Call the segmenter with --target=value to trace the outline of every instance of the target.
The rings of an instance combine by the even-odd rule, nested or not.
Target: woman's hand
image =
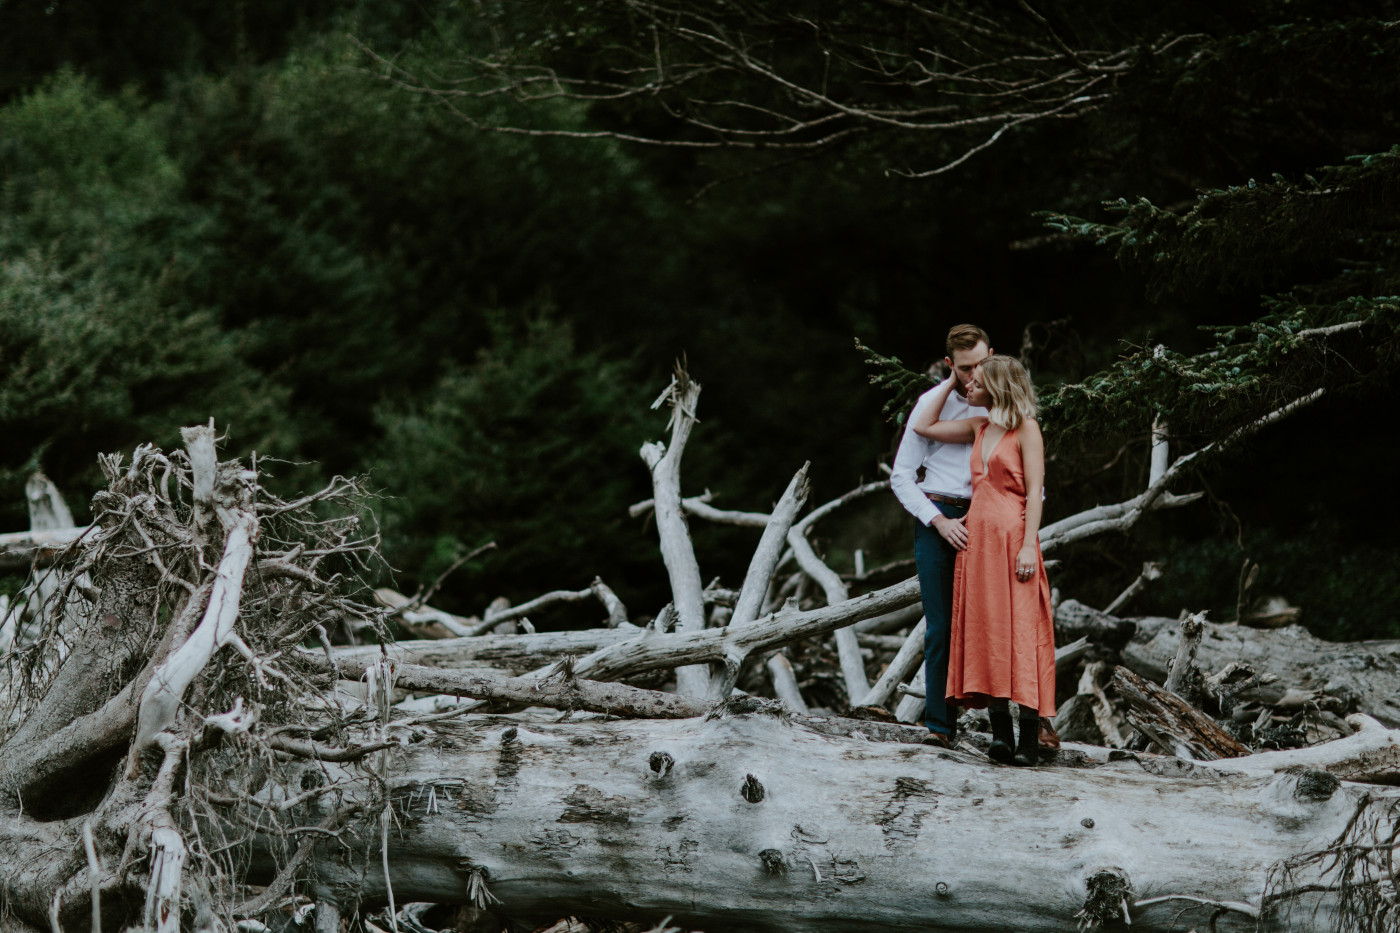
[[[1015,571],[1018,580],[1024,582],[1029,580],[1034,576],[1037,566],[1037,549],[1032,545],[1026,545],[1017,553]]]

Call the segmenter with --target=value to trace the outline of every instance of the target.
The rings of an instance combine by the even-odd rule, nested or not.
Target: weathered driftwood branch
[[[337,660],[371,661],[383,654],[394,660],[437,667],[496,667],[518,674],[537,669],[543,663],[557,660],[567,655],[586,655],[607,646],[631,640],[641,634],[642,629],[627,623],[616,628],[515,635],[484,635],[460,638],[397,641],[386,645],[336,646],[332,653]]]
[[[771,578],[782,555],[789,531],[810,492],[808,476],[810,461],[803,464],[788,485],[765,525],[763,534],[750,562],[729,624],[736,626],[746,625],[758,617],[770,584]]]
[[[708,662],[740,664],[752,653],[802,639],[814,637],[914,602],[920,597],[916,578],[830,606],[804,612],[791,608],[781,609],[746,626],[664,634],[649,631],[602,649],[576,662],[574,669],[578,675],[594,679],[611,679],[647,670]],[[541,673],[554,673],[552,667]]]
[[[518,677],[487,671],[457,671],[391,661],[394,686],[401,689],[483,700],[504,701],[521,705],[601,712],[632,718],[685,718],[703,715],[710,707],[708,701],[613,683],[585,680],[561,672],[550,678]],[[343,660],[336,663],[335,673],[341,677],[359,681],[377,662]],[[307,653],[301,658],[307,665],[322,672],[331,672],[332,665],[324,656]]]
[[[921,618],[917,625],[903,641],[894,657],[873,686],[863,696],[853,699],[852,706],[883,706],[895,692],[897,687],[908,678],[923,662],[925,655],[925,644],[926,620]]]
[[[377,601],[414,632],[433,637],[432,626],[438,626],[445,633],[444,637],[464,637],[472,635],[480,624],[480,619],[455,615],[426,605],[415,605],[414,600],[392,589],[385,587],[376,590],[374,594]]]
[[[1262,775],[1307,769],[1325,771],[1341,780],[1394,787],[1400,785],[1400,733],[1363,714],[1352,714],[1346,720],[1356,731],[1350,736],[1321,744],[1297,749],[1261,752],[1241,757],[1213,761],[1210,766],[1217,771],[1254,775]]]
[[[607,626],[614,628],[629,621],[629,614],[626,606],[611,588],[605,584],[601,577],[595,577],[590,585],[590,589],[594,595],[603,605],[607,613]]]
[[[818,557],[807,536],[817,521],[853,500],[888,488],[888,483],[881,481],[863,485],[815,509],[792,527],[787,533],[787,540],[801,568],[821,586],[829,605],[835,605],[848,599],[849,591],[841,577]],[[853,702],[867,693],[869,686],[864,667],[863,657],[853,630],[839,628],[836,632],[836,641],[843,681],[848,697]]]
[[[761,528],[766,527],[771,516],[766,513],[719,509],[709,505],[717,495],[707,490],[703,495],[681,498],[680,506],[685,513],[716,523]],[[629,517],[637,518],[647,514],[655,509],[655,499],[647,499],[629,506]]]
[[[1156,472],[1146,491],[1132,499],[1114,505],[1095,507],[1046,526],[1039,532],[1042,552],[1110,531],[1128,531],[1147,512],[1155,509],[1183,505],[1199,499],[1200,493],[1177,496],[1168,492],[1169,486],[1199,458],[1220,451],[1320,398],[1324,391],[1320,389],[1295,400],[1268,414],[1195,451],[1178,457],[1164,471]]]
[[[771,579],[782,556],[789,529],[805,502],[810,490],[807,473],[811,462],[806,462],[792,478],[772,513],[756,548],[729,621],[731,628],[750,624],[757,619],[770,589]],[[776,695],[795,711],[808,713],[808,707],[801,694],[794,672],[784,656],[776,653],[766,664]],[[740,669],[726,665],[715,694],[720,698],[729,696]]]
[[[1160,578],[1162,570],[1160,562],[1149,561],[1144,563],[1142,572],[1136,580],[1130,585],[1104,609],[1105,613],[1112,614],[1143,590],[1150,583]]]
[[[1163,689],[1120,666],[1114,672],[1112,684],[1117,694],[1128,703],[1127,717],[1132,724],[1167,753],[1198,760],[1211,760],[1250,754],[1251,750],[1233,738],[1204,713],[1187,703],[1178,696]]]
[[[1132,620],[1115,617],[1071,599],[1064,599],[1056,606],[1054,623],[1057,638],[1072,639],[1084,637],[1095,644],[1115,650],[1122,648],[1137,633],[1137,624]]]
[[[222,490],[224,501],[214,501],[216,465],[214,450],[214,430],[212,425],[182,430],[190,454],[194,492],[193,522],[197,530],[210,525],[215,515],[224,532],[223,556],[215,570],[205,615],[188,638],[155,671],[141,696],[130,762],[131,777],[135,775],[140,752],[155,741],[156,736],[174,723],[183,695],[220,647],[241,642],[234,628],[239,614],[245,572],[252,559],[259,526],[252,493],[256,477],[250,473],[231,477]]]
[[[52,561],[59,551],[90,530],[86,526],[37,531],[33,530],[0,534],[0,570],[22,570],[36,564],[42,566]]]
[[[1132,730],[1126,727],[1121,717],[1106,696],[1101,680],[1107,673],[1107,664],[1102,661],[1092,661],[1085,666],[1075,693],[1059,707],[1054,723],[1057,731],[1064,741],[1084,743],[1112,748],[1124,748],[1132,737]]]
[[[701,388],[678,363],[672,382],[653,405],[669,404],[671,437],[669,446],[655,441],[642,446],[640,453],[652,474],[655,502],[655,514],[662,556],[670,581],[673,601],[678,617],[678,630],[685,632],[701,632],[705,627],[703,583],[689,533],[680,505],[680,464],[686,442],[696,420],[695,411]],[[676,671],[678,691],[687,696],[704,697],[710,694],[710,677],[708,669],[702,665],[686,665]]]

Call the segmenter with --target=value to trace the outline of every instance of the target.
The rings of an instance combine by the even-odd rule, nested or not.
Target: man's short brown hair
[[[970,324],[960,324],[951,328],[947,335],[946,344],[947,355],[951,358],[955,351],[973,349],[979,342],[984,343],[990,348],[990,339],[986,332],[978,326]]]

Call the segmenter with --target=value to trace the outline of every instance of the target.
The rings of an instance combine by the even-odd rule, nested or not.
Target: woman
[[[926,438],[949,443],[971,443],[972,501],[966,519],[968,546],[958,554],[954,575],[954,596],[947,697],[963,706],[989,708],[993,739],[988,755],[999,763],[1036,764],[1038,718],[1054,716],[1054,641],[1049,587],[1038,544],[1044,479],[1044,446],[1036,415],[1035,394],[1028,375],[1017,359],[994,355],[978,366],[968,390],[968,403],[987,408],[990,416],[943,422],[939,417],[954,381],[951,377],[938,387],[939,394],[913,428]],[[1008,699],[1020,707],[1020,736],[1015,738]]]

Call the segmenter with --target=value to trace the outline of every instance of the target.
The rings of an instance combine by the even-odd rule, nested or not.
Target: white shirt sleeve
[[[910,426],[915,420],[915,415],[926,402],[922,397],[909,415],[893,465],[890,480],[891,489],[904,508],[920,522],[929,526],[935,518],[942,514],[937,508],[917,486],[917,471],[924,461],[930,441],[915,432]]]

